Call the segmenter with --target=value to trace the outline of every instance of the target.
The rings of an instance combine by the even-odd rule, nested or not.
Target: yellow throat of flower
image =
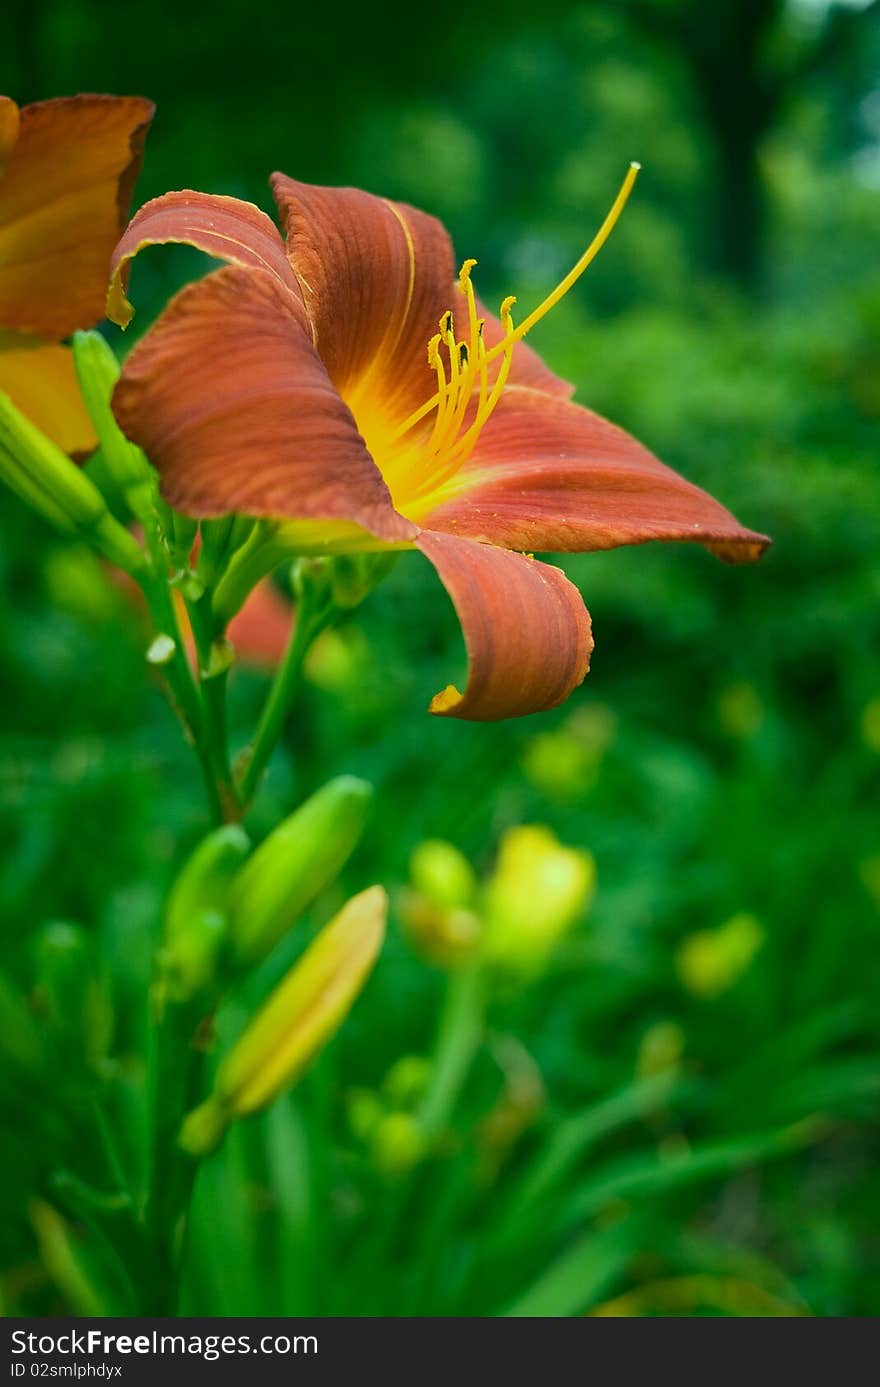
[[[500,400],[510,372],[515,345],[569,292],[602,248],[620,216],[641,168],[632,162],[604,222],[578,261],[546,298],[517,325],[511,313],[517,298],[508,295],[503,301],[498,312],[505,335],[489,349],[483,339],[484,321],[478,315],[471,275],[477,260],[464,260],[458,280],[467,308],[467,328],[459,335],[452,310],[445,311],[427,348],[428,364],[436,377],[436,392],[394,429],[361,427],[371,451],[384,476],[398,510],[417,522],[436,501],[436,492],[448,485],[471,455],[481,433]],[[498,371],[490,385],[489,366],[500,359]],[[429,434],[426,422],[434,414]]]

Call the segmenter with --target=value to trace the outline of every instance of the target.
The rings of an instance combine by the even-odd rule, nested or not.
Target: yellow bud
[[[218,1143],[229,1123],[267,1105],[298,1080],[316,1055],[338,1029],[364,985],[381,947],[387,912],[387,895],[381,887],[375,886],[352,898],[333,920],[325,927],[267,1000],[218,1069],[213,1095],[187,1117],[180,1134],[181,1145],[194,1156],[205,1155]]]
[[[685,988],[696,996],[707,999],[716,997],[735,985],[746,971],[763,943],[763,931],[755,916],[741,912],[716,929],[696,932],[685,939],[678,949],[676,959],[678,973]]]
[[[548,828],[539,825],[511,828],[502,839],[495,870],[487,888],[484,945],[487,958],[501,967],[524,976],[536,975],[543,967],[552,948],[584,911],[595,890],[596,868],[591,853],[562,845]]]
[[[410,872],[414,888],[433,904],[442,907],[465,907],[471,904],[476,892],[476,879],[470,864],[460,851],[450,843],[442,840],[427,840],[417,846],[411,857]]]

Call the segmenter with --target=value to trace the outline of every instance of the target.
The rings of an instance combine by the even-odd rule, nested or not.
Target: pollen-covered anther
[[[457,341],[453,311],[446,309],[439,321],[439,332],[428,344],[428,363],[437,376],[437,393],[406,419],[395,432],[394,439],[401,438],[434,410],[434,422],[427,448],[429,465],[414,492],[415,497],[431,491],[450,480],[471,455],[481,432],[499,402],[511,370],[514,349],[532,327],[564,297],[598,253],[622,212],[638,173],[640,165],[632,163],[604,223],[578,261],[542,303],[515,326],[511,313],[517,297],[509,294],[500,305],[499,315],[503,332],[501,338],[488,350],[483,339],[484,320],[478,317],[472,279],[476,258],[463,261],[457,281],[467,304],[468,336]],[[462,432],[464,421],[476,393],[476,401],[470,425]],[[498,370],[490,388],[488,366],[498,359]],[[444,364],[441,343],[447,350],[448,378]]]

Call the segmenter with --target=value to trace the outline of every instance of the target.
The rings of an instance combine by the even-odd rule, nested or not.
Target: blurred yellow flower
[[[484,950],[487,959],[514,973],[531,977],[540,971],[557,941],[571,928],[591,900],[595,888],[596,864],[590,852],[563,846],[549,828],[535,825],[510,828],[502,839],[494,873],[486,888]]]
[[[716,929],[699,931],[687,937],[679,947],[676,956],[676,964],[680,979],[687,990],[696,996],[707,999],[715,998],[734,986],[747,970],[763,943],[764,933],[757,919],[749,913],[738,913]]]

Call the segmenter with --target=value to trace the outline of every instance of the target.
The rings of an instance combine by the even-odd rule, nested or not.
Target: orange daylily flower
[[[450,686],[432,700],[433,713],[489,721],[553,707],[567,697],[587,673],[592,645],[590,620],[580,594],[561,571],[522,551],[585,551],[655,540],[700,542],[728,562],[754,561],[770,541],[744,528],[714,499],[670,470],[625,432],[569,399],[572,392],[521,339],[577,278],[609,232],[636,174],[633,169],[594,244],[552,295],[517,326],[507,299],[496,319],[475,299],[468,260],[456,279],[452,245],[441,223],[421,211],[356,190],[307,186],[278,173],[271,180],[286,238],[256,206],[228,197],[174,191],[148,204],[135,216],[115,251],[107,314],[124,325],[133,314],[124,287],[131,259],[147,245],[185,241],[229,263],[181,291],[128,358],[113,401],[121,426],[157,466],[166,500],[186,514],[205,518],[231,512],[280,519],[305,553],[417,548],[432,562],[459,613],[470,664],[464,692]]]
[[[111,252],[126,221],[132,189],[140,167],[143,144],[155,107],[145,99],[82,95],[31,104],[20,109],[10,97],[0,96],[0,390],[67,453],[86,454],[97,442],[78,387],[71,353],[61,340],[102,320]]]

